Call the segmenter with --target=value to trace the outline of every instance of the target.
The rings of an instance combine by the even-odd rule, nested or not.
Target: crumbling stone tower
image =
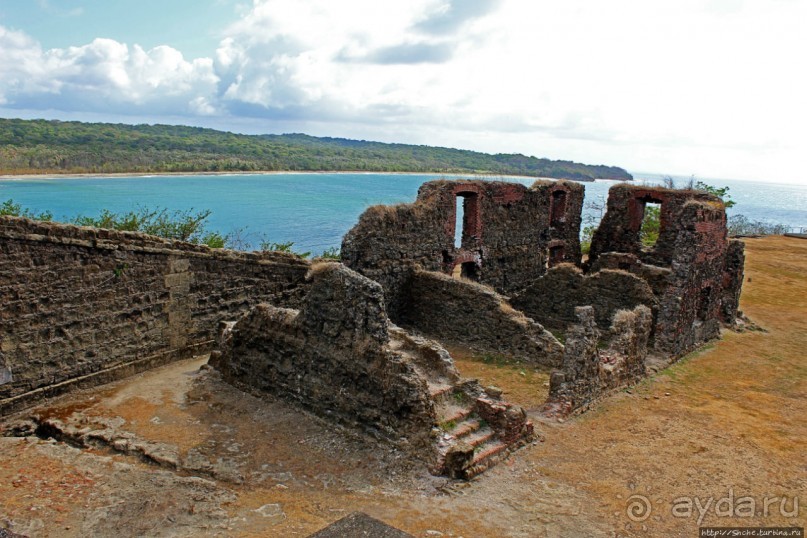
[[[593,239],[588,264],[592,272],[607,269],[619,269],[645,278],[651,285],[658,301],[654,338],[656,351],[678,357],[705,341],[718,337],[721,324],[732,325],[736,321],[743,277],[744,245],[740,240],[729,240],[725,207],[720,199],[707,193],[689,190],[677,190],[618,184],[610,190],[606,214]],[[659,238],[652,248],[643,248],[639,236],[645,208],[648,203],[660,204],[661,217]]]

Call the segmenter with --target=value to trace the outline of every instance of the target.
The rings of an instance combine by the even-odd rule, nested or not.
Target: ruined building
[[[342,248],[343,263],[382,284],[394,323],[446,343],[463,345],[479,351],[501,353],[520,360],[560,368],[552,377],[549,408],[566,412],[586,406],[603,392],[633,382],[644,376],[647,353],[661,363],[674,360],[708,340],[718,337],[721,326],[731,326],[736,321],[744,264],[743,243],[728,239],[725,208],[721,200],[709,193],[620,184],[610,190],[606,214],[593,239],[588,260],[582,264],[579,239],[584,188],[576,183],[539,181],[528,188],[518,184],[476,181],[434,181],[423,185],[414,204],[370,207],[345,237]],[[641,245],[640,232],[647,203],[660,205],[660,233],[655,245],[647,249]],[[564,346],[548,329],[565,338]]]
[[[501,401],[496,393],[489,394],[475,381],[461,379],[448,353],[439,344],[414,336],[391,324],[385,312],[382,288],[379,284],[337,263],[321,263],[313,266],[309,274],[310,288],[299,311],[265,304],[254,308],[237,322],[224,328],[219,348],[211,357],[211,364],[221,372],[225,380],[258,394],[269,393],[297,402],[320,415],[363,429],[375,437],[399,444],[428,463],[433,472],[466,479],[482,471],[519,445],[532,439],[533,427],[524,410]]]
[[[534,437],[534,427],[524,410],[501,399],[501,391],[461,377],[444,345],[459,346],[553,369],[545,413],[563,415],[586,408],[602,394],[645,377],[649,358],[660,364],[678,358],[736,322],[743,271],[743,244],[727,238],[725,209],[720,199],[702,192],[618,185],[611,189],[606,214],[583,262],[579,239],[584,189],[578,183],[539,181],[529,187],[512,183],[462,180],[425,182],[413,204],[369,207],[342,242],[342,263],[312,263],[283,253],[236,253],[134,234],[0,217],[0,417],[70,389],[111,381],[172,360],[213,351],[210,362],[226,381],[256,394],[272,394],[405,449],[425,461],[434,472],[460,478],[472,477]],[[661,234],[652,249],[641,246],[640,231],[646,204],[660,204]]]

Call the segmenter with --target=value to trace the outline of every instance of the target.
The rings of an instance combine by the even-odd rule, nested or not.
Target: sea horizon
[[[317,253],[340,246],[342,237],[358,220],[361,213],[370,205],[414,202],[420,184],[430,180],[464,178],[514,181],[527,186],[542,178],[493,174],[442,174],[355,172],[297,172],[92,174],[17,176],[0,178],[0,202],[10,199],[36,212],[50,211],[56,221],[68,221],[79,215],[93,216],[105,209],[116,212],[124,212],[143,207],[179,210],[211,211],[207,228],[226,234],[238,234],[254,248],[262,241],[293,242],[295,250]],[[751,219],[797,227],[807,227],[807,208],[807,193],[807,187],[791,184],[775,184],[736,179],[696,178],[717,188],[727,186],[736,206],[728,209],[729,215],[742,214]],[[622,180],[598,180],[580,183],[586,188],[586,202],[604,202],[609,188]],[[660,184],[669,175],[682,187],[690,176],[632,172],[635,183]],[[597,217],[590,206],[584,209],[584,225],[593,223]]]

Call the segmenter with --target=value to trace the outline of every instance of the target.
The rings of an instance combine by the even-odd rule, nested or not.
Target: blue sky
[[[304,132],[315,135],[458,147],[489,152],[518,152],[536,156],[618,165],[634,170],[701,176],[802,182],[807,85],[802,51],[807,49],[807,0],[677,0],[673,2],[626,0],[192,0],[0,0],[0,117],[46,118],[133,123],[177,123],[250,133]]]
[[[10,28],[22,30],[35,39],[46,49],[59,48],[85,44],[97,37],[110,38],[123,43],[139,44],[148,50],[159,45],[170,45],[190,57],[213,56],[226,26],[238,20],[239,4],[236,0],[199,1],[193,0],[0,0],[0,24]]]

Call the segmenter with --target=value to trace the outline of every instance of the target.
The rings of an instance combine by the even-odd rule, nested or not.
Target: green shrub
[[[53,217],[51,213],[47,211],[39,213],[37,213],[21,206],[21,204],[17,204],[12,200],[10,199],[0,204],[0,216],[12,216],[30,218],[28,219],[43,221],[51,221]]]

